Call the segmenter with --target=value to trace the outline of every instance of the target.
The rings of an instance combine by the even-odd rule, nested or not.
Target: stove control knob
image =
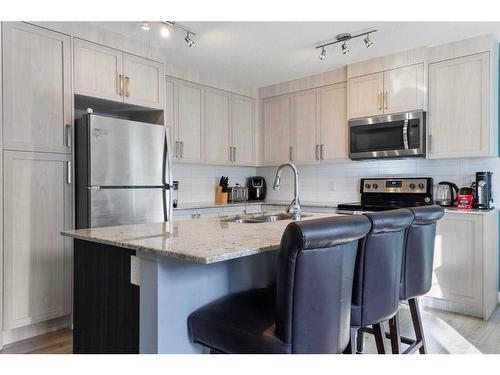
[[[418,186],[420,189],[424,189],[424,184],[423,183],[419,183]]]
[[[373,186],[374,189],[378,189],[378,184],[374,183]]]
[[[414,183],[410,183],[410,185],[409,185],[411,189],[415,189],[415,187],[416,187]]]
[[[424,200],[426,203],[430,203],[431,202],[431,198],[427,197],[425,197]]]
[[[363,186],[367,189],[370,189],[371,187],[371,185],[370,184],[366,184]]]

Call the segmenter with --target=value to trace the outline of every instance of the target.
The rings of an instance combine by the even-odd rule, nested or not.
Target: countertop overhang
[[[99,243],[133,250],[153,253],[157,255],[177,258],[196,263],[209,264],[276,250],[279,248],[282,235],[286,227],[292,220],[283,220],[274,222],[252,223],[239,223],[227,222],[218,218],[207,218],[209,219],[186,220],[96,228],[69,230],[60,233],[64,236],[71,237],[75,239]],[[333,213],[309,213],[303,220],[308,220],[337,215]]]

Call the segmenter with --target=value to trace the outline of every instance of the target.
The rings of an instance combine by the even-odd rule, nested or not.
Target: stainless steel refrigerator
[[[171,177],[171,162],[168,148],[167,135],[164,126],[120,119],[92,114],[87,114],[76,121],[75,139],[76,145],[75,155],[76,203],[76,228],[84,228],[166,221],[170,219],[171,207],[170,191]]]

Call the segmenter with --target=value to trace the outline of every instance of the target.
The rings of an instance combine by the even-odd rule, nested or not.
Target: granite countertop
[[[203,202],[193,202],[181,203],[173,210],[180,210],[199,209],[206,208],[229,207],[239,206],[256,205],[265,205],[284,206],[288,206],[292,200],[284,201],[286,200],[261,200],[259,201],[229,202],[227,203]],[[306,201],[301,201],[301,206],[306,207],[333,208],[337,208],[338,203],[336,202],[316,201],[318,202]]]
[[[62,231],[62,235],[78,239],[135,250],[154,253],[158,255],[174,257],[193,262],[207,264],[238,258],[269,251],[278,250],[282,234],[291,220],[283,220],[274,222],[256,223],[237,223],[225,222],[218,218],[203,219],[142,224]],[[307,220],[337,215],[336,214],[310,214],[302,220]]]

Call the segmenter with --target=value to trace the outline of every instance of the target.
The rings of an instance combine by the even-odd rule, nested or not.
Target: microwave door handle
[[[404,149],[407,150],[409,149],[408,134],[408,119],[406,119],[404,120],[403,131],[403,137]]]

